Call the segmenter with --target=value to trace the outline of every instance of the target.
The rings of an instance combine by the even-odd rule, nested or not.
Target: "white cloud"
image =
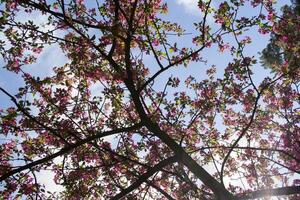
[[[38,182],[42,185],[44,185],[46,190],[51,192],[52,193],[58,193],[64,190],[64,187],[55,183],[54,180],[55,173],[49,170],[41,170],[37,175]]]
[[[204,13],[202,12],[198,6],[198,0],[176,0],[176,4],[182,7],[187,14],[192,15],[197,17],[202,18],[204,17]],[[210,14],[208,14],[206,19],[209,24],[213,24],[214,20],[215,21],[212,15]],[[215,4],[212,1],[210,4],[211,9],[212,8],[216,8]]]
[[[198,0],[176,0],[176,3],[179,5],[184,7],[185,11],[186,11],[191,14],[195,15],[199,15],[199,16],[201,15],[201,11],[200,10],[198,7]]]
[[[36,173],[36,175],[38,182],[42,185],[44,185],[46,190],[51,192],[52,193],[58,193],[64,190],[64,187],[55,183],[54,180],[55,173],[50,170],[41,170],[40,172]],[[62,157],[58,157],[54,159],[54,163],[59,164],[61,164],[63,160],[63,158]]]

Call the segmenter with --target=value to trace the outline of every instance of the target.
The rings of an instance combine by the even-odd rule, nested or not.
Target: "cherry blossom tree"
[[[22,79],[25,83],[15,93],[1,86],[1,95],[5,95],[12,105],[0,110],[0,195],[4,199],[21,197],[31,199],[217,199],[221,200],[265,198],[274,196],[297,199],[300,193],[300,130],[299,126],[300,112],[299,102],[300,18],[297,4],[284,7],[281,13],[275,8],[273,0],[231,0],[223,1],[199,0],[198,11],[203,18],[193,24],[194,32],[188,33],[178,23],[168,20],[168,1],[152,0],[2,0],[0,26],[2,34],[0,52],[5,63],[4,68]],[[67,60],[63,66],[52,66],[52,73],[45,76],[37,76],[30,69],[34,63],[40,63],[44,51],[51,45],[61,49]],[[245,51],[256,38],[249,36],[249,30],[255,30],[259,36],[267,38],[271,33],[271,42],[262,53],[262,61]],[[54,183],[63,187],[62,191],[50,192],[48,186],[39,182],[42,171],[52,171]],[[206,56],[207,50],[225,54],[229,60],[224,66],[214,65]],[[197,64],[199,74],[191,73],[186,77],[181,74],[182,70],[189,71],[192,64]],[[41,25],[35,17],[28,21],[24,16],[37,16],[47,19]],[[41,62],[39,71],[46,70]],[[180,42],[188,37],[189,42]],[[245,9],[252,11],[245,14]]]

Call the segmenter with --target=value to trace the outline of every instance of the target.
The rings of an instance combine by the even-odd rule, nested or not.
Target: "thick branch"
[[[135,104],[136,109],[140,116],[142,123],[153,133],[159,138],[174,152],[178,159],[178,161],[182,163],[202,181],[206,186],[210,188],[219,199],[230,199],[233,197],[228,190],[222,185],[213,177],[202,167],[187,154],[184,149],[171,138],[167,133],[160,129],[160,128],[157,124],[152,122],[145,112],[145,111],[139,98],[139,93],[135,90],[133,81],[130,79],[126,79],[125,83],[131,94],[131,96]]]

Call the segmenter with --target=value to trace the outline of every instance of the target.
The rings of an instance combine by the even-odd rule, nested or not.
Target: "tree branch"
[[[110,199],[113,200],[117,200],[122,198],[134,190],[138,188],[141,184],[145,182],[155,173],[159,171],[168,165],[172,164],[172,163],[176,162],[177,159],[175,155],[164,160],[150,168],[147,172],[140,176],[138,180],[137,180],[131,185],[112,198]]]
[[[114,130],[104,132],[100,132],[92,136],[85,139],[83,139],[79,141],[75,144],[70,144],[70,145],[51,155],[38,160],[32,162],[16,169],[10,171],[0,177],[0,182],[13,175],[20,172],[31,168],[36,166],[47,162],[57,157],[61,156],[78,147],[89,142],[93,141],[93,140],[108,136],[119,133],[124,132],[129,132],[141,127],[141,124],[137,124],[130,127],[116,129]]]

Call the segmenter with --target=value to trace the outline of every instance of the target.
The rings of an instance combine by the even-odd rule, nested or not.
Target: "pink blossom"
[[[159,44],[159,40],[155,38],[152,42],[153,47],[154,46],[158,46]]]
[[[20,61],[18,60],[14,60],[11,64],[10,66],[11,70],[15,72],[19,72],[20,70]]]
[[[287,43],[289,38],[287,37],[289,36],[282,36],[281,39],[281,41],[285,42],[286,43]]]
[[[77,0],[78,4],[83,5],[84,1],[85,0]]]
[[[38,47],[37,48],[33,48],[32,51],[37,54],[40,54],[42,52],[42,48]]]

